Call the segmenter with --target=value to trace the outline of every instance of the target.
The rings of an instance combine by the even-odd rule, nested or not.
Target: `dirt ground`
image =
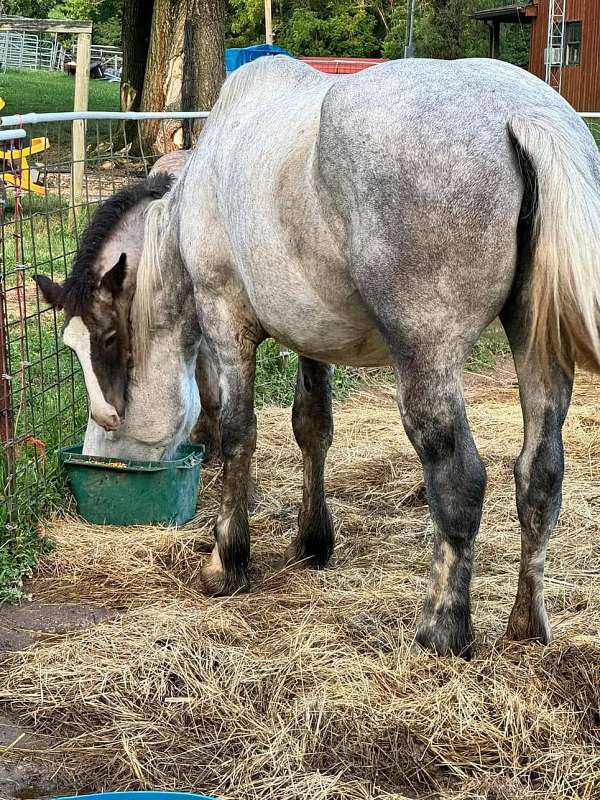
[[[412,636],[428,570],[431,531],[416,457],[402,430],[390,385],[367,386],[335,409],[336,433],[328,464],[327,487],[338,535],[334,568],[320,572],[280,570],[277,561],[295,528],[302,465],[291,434],[289,409],[267,408],[259,412],[259,440],[254,468],[256,496],[252,511],[253,589],[248,595],[227,600],[205,599],[194,589],[199,566],[210,551],[220,478],[218,468],[205,469],[197,519],[182,529],[96,527],[73,517],[55,519],[46,528],[58,545],[28,587],[32,602],[0,611],[0,771],[0,798],[36,798],[78,790],[175,789],[215,794],[225,800],[316,798],[324,800],[392,800],[434,798],[508,800],[600,798],[600,461],[599,381],[580,376],[565,431],[566,469],[564,509],[547,558],[546,592],[556,641],[547,647],[506,642],[503,636],[516,587],[519,541],[511,468],[523,438],[514,372],[507,361],[492,371],[466,377],[469,416],[489,476],[486,505],[477,547],[473,600],[478,652],[473,662],[436,658],[417,649]]]

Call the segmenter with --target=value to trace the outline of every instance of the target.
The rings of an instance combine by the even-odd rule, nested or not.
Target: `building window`
[[[578,66],[581,62],[582,21],[575,21],[573,22],[567,22],[565,31],[566,35],[565,46],[565,66]]]

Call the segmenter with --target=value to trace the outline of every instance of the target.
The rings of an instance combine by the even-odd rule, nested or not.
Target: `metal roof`
[[[472,18],[480,20],[495,20],[499,22],[511,23],[530,22],[532,15],[525,12],[529,9],[536,8],[529,2],[525,3],[518,3],[476,12],[471,15]]]

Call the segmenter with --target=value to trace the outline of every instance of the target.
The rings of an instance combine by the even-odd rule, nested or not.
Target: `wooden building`
[[[531,25],[531,41],[529,59],[529,71],[550,83],[580,112],[600,112],[600,0],[530,0],[526,1],[475,13],[473,16],[486,24],[490,31],[490,57],[498,57],[502,24]],[[564,27],[556,25],[553,46],[549,47],[549,25],[552,7],[556,15],[558,9],[564,10]]]

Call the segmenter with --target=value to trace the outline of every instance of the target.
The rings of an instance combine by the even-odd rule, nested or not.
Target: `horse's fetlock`
[[[315,508],[308,511],[302,510],[299,515],[299,532],[284,553],[284,565],[297,564],[319,569],[325,568],[330,562],[334,549],[334,536],[333,519],[326,503],[323,499]]]
[[[427,601],[423,609],[420,622],[417,629],[416,641],[422,646],[434,652],[438,655],[456,655],[468,660],[473,656],[474,638],[469,604],[462,602],[443,602],[434,607]]]

